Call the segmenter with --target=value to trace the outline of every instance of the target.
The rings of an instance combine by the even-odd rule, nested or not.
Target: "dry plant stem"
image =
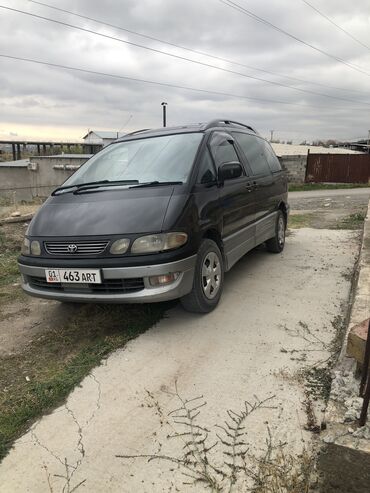
[[[243,409],[239,414],[231,410],[227,411],[228,419],[223,426],[216,426],[224,432],[226,438],[217,435],[219,440],[209,445],[209,436],[210,430],[197,424],[196,420],[200,413],[201,408],[206,405],[202,396],[186,400],[179,395],[176,385],[176,390],[174,394],[180,402],[181,406],[170,412],[175,424],[185,426],[186,431],[177,432],[167,437],[181,439],[184,443],[184,455],[180,457],[174,457],[163,454],[156,454],[116,455],[117,458],[132,459],[144,458],[149,462],[155,459],[168,461],[176,464],[183,469],[182,474],[193,481],[187,484],[201,483],[214,492],[226,492],[231,493],[238,479],[238,473],[243,469],[238,463],[246,454],[246,444],[243,436],[247,434],[244,430],[244,424],[249,415],[258,409],[265,408],[274,408],[265,404],[275,396],[269,397],[262,401],[255,397],[256,401],[253,405],[246,401]],[[223,454],[227,457],[223,467],[217,467],[210,459],[209,452],[220,443],[225,447]]]

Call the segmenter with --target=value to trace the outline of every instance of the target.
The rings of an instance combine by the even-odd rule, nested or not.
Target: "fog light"
[[[152,275],[149,279],[150,283],[152,286],[157,286],[169,284],[173,282],[179,277],[180,273],[176,272],[177,273],[171,273],[163,275],[153,276]]]
[[[30,248],[31,254],[37,256],[41,255],[41,247],[39,242],[35,240],[34,239],[31,243]]]

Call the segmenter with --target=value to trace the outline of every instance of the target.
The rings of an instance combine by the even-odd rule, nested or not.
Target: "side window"
[[[214,133],[211,139],[210,146],[211,151],[217,170],[221,164],[232,162],[240,162],[238,157],[231,137],[226,134],[220,133]]]
[[[263,141],[263,143],[265,151],[265,155],[270,168],[272,172],[281,171],[281,167],[280,163],[273,150],[269,143],[265,141]]]
[[[214,165],[208,148],[207,147],[201,159],[199,166],[197,181],[198,185],[199,184],[213,183],[216,179],[216,174]]]
[[[253,135],[236,132],[233,132],[233,136],[241,148],[247,160],[252,171],[253,175],[260,175],[262,174],[267,175],[271,173],[268,163],[264,154],[263,140]]]

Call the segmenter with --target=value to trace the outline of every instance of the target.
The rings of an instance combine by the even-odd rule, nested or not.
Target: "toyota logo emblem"
[[[70,253],[76,253],[78,249],[77,245],[75,244],[69,244],[67,247],[67,251]]]

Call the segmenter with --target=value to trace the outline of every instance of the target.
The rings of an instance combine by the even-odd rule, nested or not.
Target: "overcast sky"
[[[299,142],[305,139],[328,138],[349,139],[366,136],[370,125],[370,15],[369,0],[310,0],[311,4],[324,13],[367,47],[352,39],[300,0],[232,0],[295,36],[350,64],[353,68],[326,56],[216,0],[40,0],[46,3],[169,42],[252,67],[248,68],[193,53],[35,4],[27,0],[0,0],[0,4],[72,24],[104,34],[247,75],[261,78],[309,91],[305,92],[260,81],[182,60],[18,13],[0,9],[0,53],[100,72],[230,94],[211,94],[55,68],[31,63],[0,58],[0,139],[21,137],[30,139],[39,137],[81,139],[88,129],[124,131],[161,126],[161,101],[168,102],[168,126],[225,117],[250,124],[266,136],[274,128],[274,137]],[[302,79],[304,83],[284,76]],[[248,97],[271,102],[244,99]],[[255,69],[277,73],[272,75]]]

